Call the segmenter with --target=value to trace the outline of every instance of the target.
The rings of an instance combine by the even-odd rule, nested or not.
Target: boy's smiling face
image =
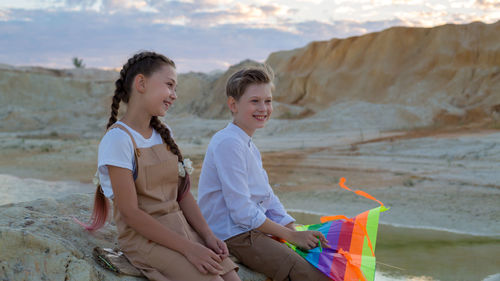
[[[233,97],[228,97],[228,105],[233,115],[233,122],[242,129],[251,137],[257,128],[263,128],[270,117],[273,110],[272,103],[272,83],[265,83],[263,84],[252,84],[248,86],[243,94],[237,102]]]

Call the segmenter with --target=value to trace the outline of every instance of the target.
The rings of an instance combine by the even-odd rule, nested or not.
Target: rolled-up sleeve
[[[271,220],[281,225],[286,225],[292,222],[295,222],[295,219],[288,214],[278,198],[273,192],[270,199],[269,207],[265,214]]]
[[[246,147],[239,141],[233,138],[229,138],[224,140],[215,147],[213,156],[218,176],[221,182],[222,193],[231,218],[235,224],[246,230],[251,230],[257,228],[263,224],[266,219],[264,212],[251,200],[251,196],[248,185],[247,159],[245,151]]]

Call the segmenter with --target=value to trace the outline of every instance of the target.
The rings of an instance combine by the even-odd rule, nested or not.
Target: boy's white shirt
[[[134,149],[132,141],[126,132],[119,128],[113,128],[106,133],[101,140],[98,151],[98,170],[101,187],[105,196],[112,199],[113,197],[113,192],[110,180],[108,169],[106,165],[109,165],[124,168],[131,170],[135,176],[135,164]],[[160,134],[154,129],[151,137],[147,139],[124,123],[120,121],[115,122],[121,125],[128,129],[130,133],[131,133],[138,148],[147,148],[163,142]]]
[[[227,127],[215,134],[208,145],[200,177],[198,191],[198,203],[204,216],[215,235],[220,239],[224,240],[242,233],[259,227],[267,218],[282,225],[288,224],[295,221],[286,211],[269,184],[267,173],[263,168],[260,152],[251,139],[242,129],[230,122]]]

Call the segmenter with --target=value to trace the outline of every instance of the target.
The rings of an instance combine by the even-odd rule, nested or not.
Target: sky
[[[55,68],[71,68],[73,56],[82,59],[86,67],[109,68],[120,68],[129,57],[140,50],[152,50],[166,55],[176,61],[178,72],[222,70],[245,59],[263,61],[273,52],[303,47],[310,42],[355,36],[378,31],[394,26],[429,27],[448,23],[465,24],[474,21],[493,23],[500,20],[500,0],[288,0],[268,1],[194,0],[0,0],[0,64],[40,66]]]

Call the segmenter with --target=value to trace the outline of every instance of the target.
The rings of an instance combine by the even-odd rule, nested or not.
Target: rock
[[[81,70],[66,70],[46,69],[37,67],[19,68],[0,66],[0,101],[4,106],[0,112],[0,131],[15,131],[40,130],[57,127],[60,133],[67,132],[80,134],[86,131],[95,131],[99,128],[98,132],[102,134],[105,124],[97,125],[104,122],[111,100],[111,95],[114,90],[113,82],[116,78],[116,72],[93,69]]]
[[[274,99],[279,102],[304,107],[315,112],[322,112],[339,103],[352,102],[419,107],[425,107],[431,110],[431,116],[443,110],[459,116],[473,109],[477,108],[489,113],[491,105],[500,104],[500,79],[498,79],[500,60],[500,21],[492,24],[486,24],[478,22],[462,25],[449,24],[432,28],[393,27],[383,31],[344,39],[332,39],[328,41],[313,42],[302,48],[272,53],[267,60],[276,72]]]
[[[38,199],[33,201],[4,205],[0,206],[0,277],[4,280],[73,280],[77,281],[94,280],[138,280],[146,279],[127,276],[119,276],[101,267],[93,260],[92,249],[96,246],[112,248],[116,247],[116,231],[114,226],[108,223],[104,228],[93,234],[83,230],[81,226],[74,222],[73,217],[84,220],[90,216],[93,194],[71,194],[60,198]],[[244,281],[264,281],[265,277],[255,273],[242,266],[239,273]]]

